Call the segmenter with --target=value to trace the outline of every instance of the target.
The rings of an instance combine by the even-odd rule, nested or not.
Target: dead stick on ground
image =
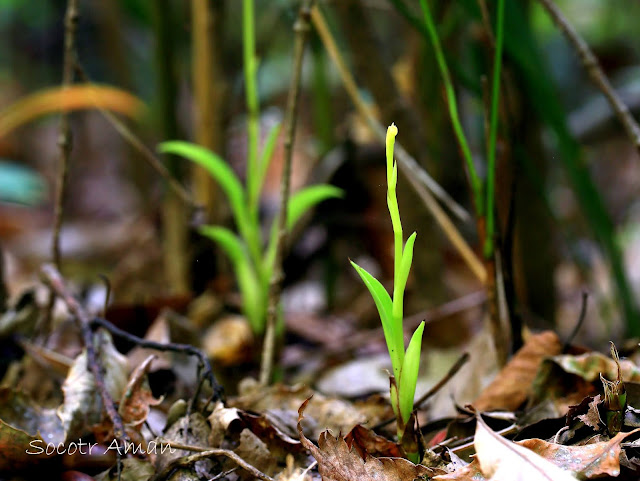
[[[72,148],[72,136],[68,112],[64,111],[61,116],[58,142],[60,153],[55,197],[51,252],[52,260],[57,269],[61,269],[61,256],[60,239],[64,208],[64,200],[66,196],[70,159]],[[75,36],[78,19],[78,0],[68,0],[64,21],[64,42],[62,87],[66,89],[73,83],[74,73],[74,66],[76,59]],[[42,332],[46,338],[49,333],[55,296],[51,292],[46,312],[41,325]]]
[[[163,445],[167,445],[172,448],[189,451],[198,452],[196,454],[175,459],[159,473],[150,479],[154,481],[160,481],[169,478],[175,470],[186,467],[190,467],[196,462],[213,457],[219,456],[223,456],[228,458],[255,477],[264,481],[275,481],[271,477],[263,473],[243,459],[237,454],[231,450],[212,448],[206,448],[182,444],[166,440],[161,439],[158,444]]]
[[[72,138],[68,112],[63,112],[61,116],[59,137],[58,142],[60,149],[60,157],[54,213],[54,221],[52,245],[52,259],[56,267],[60,270],[60,232],[62,223],[64,199],[66,195],[70,158],[72,147]],[[78,20],[78,0],[68,0],[64,23],[65,32],[64,37],[63,72],[62,87],[67,88],[72,84],[74,76],[74,66],[76,59],[75,34]]]
[[[301,78],[302,67],[305,47],[310,29],[310,10],[313,0],[305,0],[301,6],[294,26],[295,36],[293,73],[289,92],[285,122],[285,138],[284,142],[285,156],[280,188],[281,192],[280,207],[277,219],[278,236],[276,241],[275,258],[269,289],[266,328],[263,347],[260,377],[260,384],[265,385],[269,384],[271,377],[274,357],[276,324],[281,287],[283,277],[282,266],[282,261],[287,235],[287,227],[288,205],[290,194],[290,185],[291,169]]]
[[[487,275],[485,267],[460,233],[449,217],[434,197],[436,193],[434,183],[443,192],[442,188],[431,179],[431,183],[426,181],[431,178],[404,149],[400,144],[396,141],[395,153],[401,170],[409,182],[421,198],[440,226],[450,241],[458,251],[469,267],[479,280],[484,283]],[[342,57],[334,39],[319,9],[314,7],[311,13],[313,24],[325,48],[335,64],[348,95],[356,108],[376,137],[384,144],[385,130],[375,118],[369,107],[360,96],[357,86]],[[458,210],[454,205],[441,198],[453,213]],[[465,218],[470,218],[465,211]]]
[[[52,264],[46,264],[41,267],[41,272],[46,282],[51,288],[55,294],[61,298],[75,318],[82,335],[83,340],[87,354],[87,364],[94,377],[96,387],[100,395],[108,415],[113,424],[115,438],[126,443],[129,439],[125,431],[123,422],[115,407],[114,402],[106,388],[102,368],[98,361],[93,340],[93,333],[90,322],[91,318],[79,302],[71,294],[67,288],[62,277],[57,269]]]
[[[625,130],[640,155],[640,127],[631,114],[627,106],[618,95],[610,83],[606,75],[603,71],[596,57],[584,39],[580,36],[560,10],[553,0],[539,0],[539,2],[547,11],[556,25],[564,34],[578,54],[584,67],[595,86],[600,89],[608,101]]]

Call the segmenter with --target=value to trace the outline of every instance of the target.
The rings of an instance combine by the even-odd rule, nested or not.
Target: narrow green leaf
[[[192,143],[181,141],[170,141],[159,144],[158,150],[163,153],[167,153],[179,155],[188,159],[200,165],[206,169],[219,184],[227,196],[229,200],[238,228],[245,238],[250,237],[250,226],[244,190],[241,183],[229,165],[219,156],[210,150]]]
[[[330,198],[342,198],[344,194],[343,190],[334,186],[325,184],[319,184],[304,188],[292,195],[289,201],[287,216],[287,227],[290,231],[297,221],[310,209],[319,203]]]
[[[414,245],[416,238],[417,234],[415,231],[408,239],[405,245],[403,252],[398,276],[399,292],[404,293],[408,277],[412,264]]]
[[[417,328],[412,337],[405,355],[398,383],[400,411],[403,422],[406,423],[413,409],[413,404],[415,393],[420,361],[422,338],[425,323],[423,321]]]
[[[400,261],[397,263],[398,267],[398,272],[396,273],[393,297],[393,313],[394,319],[398,319],[402,320],[403,316],[403,304],[404,294],[408,277],[412,264],[414,244],[417,234],[414,232],[409,238],[406,243],[403,252],[401,249]]]
[[[344,193],[341,189],[330,185],[321,184],[312,186],[302,189],[294,194],[289,200],[287,225],[289,230],[293,228],[298,220],[312,207],[326,199],[343,197]],[[277,236],[277,224],[274,222],[271,227],[269,242],[265,253],[263,257],[263,263],[264,269],[272,269],[274,261]]]
[[[378,310],[380,316],[387,345],[392,364],[395,378],[399,380],[400,371],[403,363],[404,353],[404,341],[403,337],[402,326],[393,322],[392,311],[392,302],[388,293],[381,283],[365,270],[352,261],[350,262],[362,279],[372,296]]]
[[[216,226],[203,226],[198,229],[201,234],[215,241],[224,251],[231,260],[242,296],[243,310],[253,330],[256,334],[260,334],[264,329],[264,314],[265,310],[264,306],[265,298],[257,275],[252,267],[243,242],[232,232],[228,229]]]

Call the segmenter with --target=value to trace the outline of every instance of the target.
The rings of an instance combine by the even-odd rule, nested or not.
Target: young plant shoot
[[[203,147],[183,141],[162,142],[159,147],[160,152],[180,155],[204,167],[218,183],[229,201],[238,232],[237,234],[222,226],[202,226],[198,231],[216,242],[231,260],[242,297],[243,311],[255,334],[261,335],[265,328],[269,283],[274,266],[277,235],[277,226],[273,223],[268,244],[263,246],[259,217],[250,213],[259,210],[252,204],[258,202],[264,179],[261,173],[255,200],[250,203],[248,191],[225,161],[213,152]],[[342,196],[342,191],[334,186],[321,184],[301,189],[289,199],[287,225],[289,231],[302,216],[314,206],[323,200]],[[261,172],[266,171],[266,165],[270,162],[276,135],[271,137],[265,146],[262,157]],[[250,171],[248,177],[252,177]],[[252,184],[248,181],[247,186]]]
[[[388,127],[386,138],[386,159],[388,188],[387,193],[387,202],[394,234],[394,279],[393,300],[389,295],[381,283],[364,269],[352,262],[354,267],[370,292],[378,310],[392,364],[393,373],[390,377],[390,396],[392,407],[397,419],[397,433],[399,441],[401,441],[412,412],[420,360],[422,336],[424,328],[424,320],[418,327],[411,338],[408,348],[404,350],[403,319],[403,302],[404,292],[412,262],[414,244],[416,236],[415,231],[409,238],[404,246],[402,229],[396,193],[397,175],[397,165],[393,157],[395,138],[399,129],[393,124]]]
[[[261,335],[265,328],[268,299],[269,285],[275,261],[277,238],[277,225],[273,223],[267,245],[263,243],[259,214],[259,203],[264,182],[280,132],[280,124],[276,125],[268,134],[263,149],[259,153],[259,100],[257,86],[257,69],[258,61],[255,54],[254,0],[243,0],[243,58],[246,92],[248,148],[247,159],[246,187],[242,183],[224,159],[204,147],[181,141],[163,142],[159,147],[160,152],[180,155],[204,167],[218,183],[229,201],[237,229],[237,235],[229,229],[219,226],[202,226],[199,232],[215,241],[231,260],[242,297],[243,312],[256,335]],[[341,189],[328,185],[316,185],[301,190],[289,198],[286,223],[289,231],[303,215],[316,204],[326,199],[343,196]]]

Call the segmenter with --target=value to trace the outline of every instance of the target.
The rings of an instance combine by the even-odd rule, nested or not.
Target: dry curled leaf
[[[531,385],[537,374],[544,357],[558,355],[561,351],[561,344],[557,335],[552,331],[546,331],[530,337],[526,343],[500,372],[494,380],[480,395],[473,404],[478,411],[486,411],[504,409],[512,411],[518,409],[528,397],[531,391]]]
[[[627,433],[620,433],[609,441],[577,446],[567,446],[549,442],[539,439],[529,439],[510,444],[522,449],[530,450],[530,452],[558,468],[564,474],[571,472],[580,473],[582,479],[592,479],[604,476],[618,476],[620,472],[621,441],[638,430]],[[487,478],[483,474],[478,457],[473,462],[449,474],[436,477],[436,481],[481,481]],[[522,457],[522,463],[507,465],[505,469],[513,470],[513,473],[520,471],[535,472]],[[551,479],[555,481],[568,478],[547,478],[543,477],[519,478],[508,475],[503,478],[490,478],[494,479]],[[567,479],[576,479],[571,476]],[[509,443],[506,439],[502,441]]]
[[[478,462],[485,478],[495,481],[575,481],[575,477],[569,472],[562,469],[541,456],[528,449],[502,437],[490,429],[478,415],[476,432],[474,441]]]
[[[354,449],[360,454],[363,459],[366,459],[367,454],[376,457],[403,457],[404,453],[399,445],[390,441],[384,437],[377,434],[361,425],[356,425],[345,437],[345,441],[350,449]]]
[[[350,449],[342,436],[334,437],[328,430],[321,433],[317,446],[304,436],[301,425],[304,411],[309,401],[308,398],[300,407],[297,427],[301,442],[318,462],[318,469],[324,481],[402,481],[413,480],[425,475],[431,476],[435,474],[431,469],[421,465],[416,465],[405,459],[399,458],[375,458],[367,455],[364,460],[357,451]]]
[[[583,479],[589,479],[606,475],[617,477],[620,473],[620,460],[621,442],[630,435],[639,430],[625,433],[619,433],[613,438],[608,441],[578,446],[567,446],[548,442],[538,439],[529,439],[518,443],[566,470],[582,473]]]
[[[100,423],[103,417],[103,406],[99,391],[97,390],[93,374],[88,367],[86,348],[74,361],[62,387],[64,394],[64,403],[58,408],[58,414],[62,422],[67,440],[72,440],[82,436],[93,425]],[[127,359],[117,351],[109,333],[101,329],[96,332],[94,342],[97,347],[97,361],[104,370],[104,381],[106,389],[113,399],[120,399],[127,382],[127,375],[129,368]]]
[[[131,373],[128,383],[120,401],[119,410],[120,414],[129,434],[133,431],[139,433],[142,425],[147,418],[150,411],[150,407],[158,405],[162,402],[162,399],[155,399],[148,384],[147,375],[155,356],[151,355]]]

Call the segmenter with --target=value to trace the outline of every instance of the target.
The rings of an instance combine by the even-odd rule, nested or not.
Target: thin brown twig
[[[297,19],[294,26],[295,36],[293,73],[290,86],[285,121],[285,137],[284,142],[285,156],[280,188],[281,192],[279,213],[277,219],[278,236],[276,241],[275,258],[269,288],[266,327],[262,356],[260,375],[260,384],[267,385],[270,381],[272,373],[275,345],[276,320],[278,316],[278,307],[280,298],[281,284],[284,276],[282,270],[282,259],[287,236],[287,227],[288,205],[290,194],[290,186],[291,168],[295,135],[302,69],[305,48],[310,30],[310,10],[314,0],[304,0],[299,10]]]
[[[422,396],[414,403],[414,409],[419,409],[448,382],[468,361],[470,357],[468,352],[464,352],[460,357],[449,370],[445,376],[428,391]]]
[[[99,364],[93,340],[93,332],[91,328],[91,318],[83,307],[69,291],[59,271],[51,264],[46,264],[41,267],[41,273],[45,281],[51,288],[56,295],[62,299],[74,317],[81,333],[87,354],[87,361],[88,367],[93,375],[96,386],[109,417],[113,423],[114,435],[116,439],[121,440],[125,443],[129,441],[123,422],[115,407],[114,401],[111,397],[106,387],[101,365]]]
[[[70,159],[72,148],[72,136],[68,112],[63,112],[61,116],[59,137],[58,142],[60,149],[60,155],[56,197],[54,211],[54,220],[52,244],[52,259],[55,265],[59,270],[61,257],[60,248],[60,234],[64,209],[64,200],[66,196]],[[74,75],[74,67],[76,60],[76,53],[75,36],[78,20],[78,0],[68,0],[65,16],[64,25],[65,30],[64,39],[63,72],[62,84],[63,88],[67,88],[73,83]]]
[[[562,353],[566,353],[570,347],[574,339],[582,327],[586,316],[588,301],[588,293],[585,291],[582,292],[581,307],[580,312],[578,318],[574,327],[564,343],[562,349]]]
[[[173,472],[178,469],[192,466],[196,462],[217,456],[224,456],[231,460],[255,477],[264,481],[275,481],[271,477],[265,474],[246,461],[233,451],[225,449],[213,448],[206,448],[178,443],[166,440],[160,442],[173,448],[188,451],[196,452],[197,454],[181,457],[176,459],[170,463],[161,471],[153,477],[153,481],[160,481],[165,479],[169,479]]]
[[[441,191],[440,186],[433,181],[427,183],[428,175],[397,141],[395,147],[395,153],[401,170],[409,182],[421,198],[450,241],[458,251],[476,277],[484,284],[487,275],[485,267],[440,205],[434,196],[438,191],[433,189],[436,184]],[[318,8],[314,7],[311,13],[313,24],[326,49],[333,61],[338,71],[346,91],[357,110],[376,137],[383,143],[386,136],[385,130],[376,119],[370,108],[364,101],[360,95],[356,84],[341,54],[321,12]],[[452,204],[440,198],[449,208],[453,213],[455,208]],[[466,211],[464,216],[468,218]]]
[[[173,342],[162,343],[141,338],[122,330],[105,319],[96,317],[91,320],[92,328],[99,327],[103,327],[114,335],[135,344],[140,347],[145,348],[152,349],[163,352],[170,351],[189,355],[197,357],[200,365],[201,375],[200,374],[201,381],[208,380],[213,391],[213,400],[219,399],[225,402],[224,392],[223,388],[217,381],[208,358],[201,350],[189,344],[171,343]],[[199,393],[195,392],[192,403],[191,404],[192,408],[194,407]]]
[[[553,0],[539,0],[539,2],[547,11],[556,25],[562,32],[576,51],[586,71],[594,85],[603,93],[613,110],[618,119],[623,126],[629,138],[640,155],[640,127],[630,112],[627,106],[613,88],[608,78],[602,69],[595,55],[586,42],[573,27],[558,7]]]

